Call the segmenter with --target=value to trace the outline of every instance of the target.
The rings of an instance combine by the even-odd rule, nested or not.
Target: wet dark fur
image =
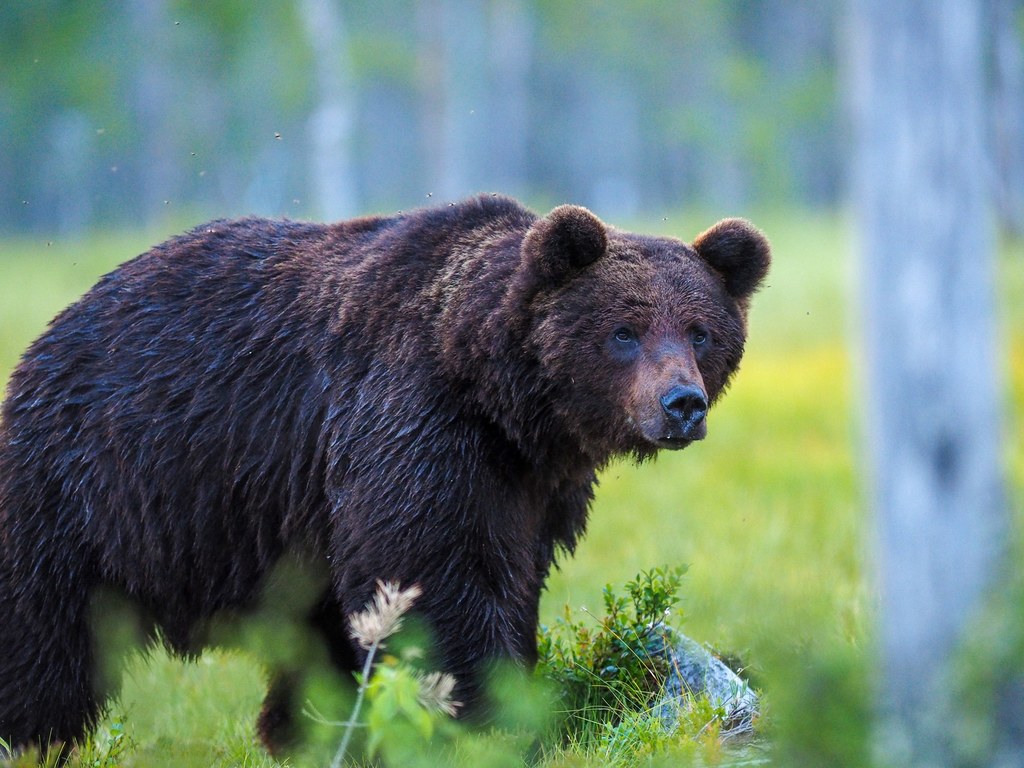
[[[459,698],[474,700],[481,663],[497,656],[533,663],[539,594],[558,547],[572,551],[584,527],[597,469],[615,454],[652,455],[659,447],[638,430],[635,414],[653,414],[666,381],[697,377],[711,401],[722,391],[742,355],[747,299],[768,269],[768,245],[748,224],[729,220],[690,245],[607,229],[584,209],[564,206],[542,220],[506,198],[488,196],[447,207],[328,225],[256,219],[211,222],[125,263],[60,315],[28,350],[9,382],[0,430],[0,734],[18,744],[80,738],[95,721],[102,703],[94,689],[87,605],[92,588],[106,583],[126,592],[154,618],[172,650],[196,651],[202,625],[218,611],[251,605],[269,569],[287,549],[326,560],[331,574],[333,629],[323,632],[337,659],[356,659],[339,629],[343,615],[363,608],[379,578],[423,587],[417,607],[433,631],[446,668],[460,679]],[[624,322],[637,330],[636,348],[618,348],[611,335]],[[687,340],[695,323],[709,330],[713,342],[696,351]]]

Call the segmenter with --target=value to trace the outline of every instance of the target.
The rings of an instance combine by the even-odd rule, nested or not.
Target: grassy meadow
[[[640,466],[614,464],[603,474],[586,539],[551,577],[542,606],[542,621],[551,623],[567,603],[575,609],[598,611],[605,583],[622,584],[641,570],[660,565],[690,565],[682,587],[682,631],[742,659],[756,685],[765,691],[770,727],[787,756],[779,765],[854,764],[866,760],[864,712],[871,641],[868,533],[857,402],[859,398],[855,272],[849,229],[838,216],[785,211],[751,215],[773,243],[775,261],[767,285],[754,300],[746,358],[731,388],[710,413],[707,440]],[[255,745],[251,730],[262,697],[263,673],[249,657],[215,651],[188,665],[134,655],[128,664],[121,693],[97,741],[99,754],[82,756],[88,765],[277,765]],[[75,242],[29,239],[0,241],[0,381],[4,381],[21,353],[55,313],[83,292],[101,274],[172,232],[94,236]],[[1007,463],[1017,511],[1024,496],[1024,450],[1020,439],[1024,397],[1024,248],[1018,243],[1002,247],[999,280],[1007,394]],[[674,220],[632,224],[632,228],[678,233],[687,240],[712,222],[687,214]],[[564,765],[594,765],[585,755]]]

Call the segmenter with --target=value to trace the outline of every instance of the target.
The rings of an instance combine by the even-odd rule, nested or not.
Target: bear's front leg
[[[491,585],[464,583],[457,590],[454,603],[449,602],[453,596],[442,594],[438,600],[425,599],[418,609],[427,622],[442,669],[455,677],[456,683],[454,698],[461,702],[460,715],[483,720],[489,715],[489,678],[498,666],[510,663],[528,670],[535,666],[537,655],[536,638],[538,591],[536,595],[492,589]]]
[[[354,568],[354,553],[348,552],[348,567],[339,586],[339,603],[344,606],[345,622],[351,626],[351,617],[371,605],[378,581],[397,582],[402,589],[417,585],[420,591],[409,613],[424,622],[433,649],[426,659],[457,679],[454,698],[461,703],[459,716],[487,717],[486,678],[497,663],[510,662],[527,669],[536,664],[536,629],[541,585],[533,546],[510,547],[489,537],[471,544],[453,537],[443,546],[428,551],[406,550],[406,557],[399,560],[380,553],[373,568]]]

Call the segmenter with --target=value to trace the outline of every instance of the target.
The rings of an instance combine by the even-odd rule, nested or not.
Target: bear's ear
[[[733,218],[721,221],[697,237],[693,243],[693,247],[701,257],[724,278],[726,290],[735,299],[745,299],[753,293],[767,274],[771,259],[769,243],[761,232],[746,220]]]
[[[584,268],[604,254],[607,248],[607,234],[605,226],[596,216],[581,206],[563,205],[554,209],[545,217],[536,221],[527,233],[522,246],[523,254],[534,266],[542,279],[561,280],[574,271]]]

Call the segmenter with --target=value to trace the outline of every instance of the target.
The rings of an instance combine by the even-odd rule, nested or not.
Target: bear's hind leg
[[[309,658],[297,660],[297,664],[272,671],[268,692],[264,700],[257,723],[257,733],[265,748],[273,755],[283,754],[301,739],[302,719],[298,713],[303,685],[309,671],[307,667],[318,662],[319,653],[310,653]],[[328,588],[314,605],[307,618],[313,632],[310,640],[323,642],[331,666],[346,678],[356,669],[359,661],[347,630],[348,626],[332,590]]]
[[[97,720],[101,705],[93,689],[93,654],[84,585],[64,568],[37,559],[31,572],[32,580],[16,578],[9,562],[0,561],[0,736],[14,748],[38,745],[43,752],[53,743],[74,741],[84,736]]]
[[[283,754],[297,742],[298,738],[296,718],[296,699],[301,682],[301,675],[295,672],[273,672],[256,724],[257,735],[264,747],[271,755],[278,756]]]

